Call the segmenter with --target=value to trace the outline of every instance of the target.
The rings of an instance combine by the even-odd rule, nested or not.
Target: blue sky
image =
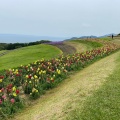
[[[119,33],[120,31],[120,9],[119,4],[120,6],[120,0],[0,0],[0,33],[20,34],[31,35],[47,36],[66,37],[77,37],[85,35],[97,35],[97,36],[106,34],[111,33]]]

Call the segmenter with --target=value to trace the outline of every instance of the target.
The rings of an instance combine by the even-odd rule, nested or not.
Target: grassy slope
[[[77,52],[82,52],[93,49],[99,47],[103,46],[102,45],[102,44],[95,42],[83,40],[70,40],[72,41],[67,41],[64,43],[72,46],[75,47]]]
[[[50,90],[47,94],[43,96],[35,102],[36,105],[30,107],[25,109],[22,113],[17,115],[14,119],[17,120],[63,120],[66,116],[69,120],[70,119],[74,120],[77,115],[79,116],[80,115],[76,113],[82,113],[79,111],[82,111],[84,107],[85,105],[86,107],[86,102],[85,102],[89,97],[90,95],[92,98],[93,93],[102,85],[103,85],[105,81],[106,84],[106,77],[108,77],[114,70],[116,66],[115,61],[116,63],[116,58],[120,55],[120,51],[118,52],[113,54],[93,64],[79,72],[73,75],[60,84],[57,88]],[[89,113],[89,109],[86,110],[88,111],[83,111]],[[94,101],[92,105],[97,106],[97,104],[94,105]],[[68,117],[69,115],[69,119]]]
[[[6,52],[6,50],[2,50],[1,49],[0,54]]]
[[[76,52],[83,52],[88,50],[88,47],[84,44],[80,43],[78,44],[77,42],[71,41],[65,41],[64,43],[68,45],[73,46],[76,50]]]
[[[102,44],[94,41],[84,40],[74,40],[74,42],[85,44],[86,44],[88,49],[90,50],[94,48],[100,47],[104,46]]]
[[[12,51],[5,55],[0,57],[0,70],[5,69],[7,69],[17,67],[21,65],[21,64],[26,65],[29,63],[33,62],[37,60],[39,60],[43,58],[48,59],[53,58],[57,56],[62,53],[59,49],[53,46],[49,45],[39,44],[41,45],[36,45],[22,48],[17,50],[17,49]]]
[[[71,40],[67,41],[64,41],[64,43],[58,44],[53,44],[56,46],[60,49],[62,50],[64,55],[73,54],[76,52],[82,52],[93,49],[94,48],[102,46],[102,45],[96,42],[83,40]]]

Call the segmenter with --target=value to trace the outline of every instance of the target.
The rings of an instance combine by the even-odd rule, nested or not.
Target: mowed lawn
[[[41,44],[40,45],[36,45],[27,47],[25,47],[18,49],[12,51],[3,56],[0,57],[0,70],[13,68],[18,67],[21,65],[26,65],[30,63],[35,62],[37,60],[41,60],[42,58],[46,59],[50,59],[58,56],[58,55],[62,54],[62,51],[57,48],[57,47],[49,45]]]

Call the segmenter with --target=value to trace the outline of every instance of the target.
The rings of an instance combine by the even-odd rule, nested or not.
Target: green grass
[[[98,38],[101,40],[107,41],[111,41],[113,39],[110,37],[105,37],[103,38]]]
[[[70,42],[75,42],[85,44],[87,48],[87,50],[90,50],[96,48],[104,46],[100,43],[94,41],[82,40],[73,40]]]
[[[27,47],[24,47],[20,49],[15,49],[17,50],[12,51],[5,55],[0,57],[0,70],[12,68],[18,67],[22,64],[23,65],[27,65],[29,63],[33,62],[37,60],[41,60],[42,58],[46,59],[50,59],[55,57],[61,54],[62,53],[57,47],[49,45],[41,44],[40,45],[36,45]]]
[[[1,49],[0,54],[6,52],[8,50],[2,50]]]
[[[79,108],[79,105],[77,109],[73,110],[67,119],[72,120],[119,120],[120,118],[120,55],[119,57],[116,62],[117,62],[117,66],[113,74],[112,74],[108,77],[106,82],[90,97],[88,97],[87,102],[86,100],[84,107],[83,105],[82,112]],[[79,104],[80,106],[80,103]]]

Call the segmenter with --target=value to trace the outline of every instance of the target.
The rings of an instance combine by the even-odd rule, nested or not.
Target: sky
[[[119,4],[120,6],[120,0],[0,0],[0,34],[18,34],[31,35],[44,36],[65,37],[78,37],[86,35],[94,35],[99,36],[111,33],[120,33],[120,9]]]

